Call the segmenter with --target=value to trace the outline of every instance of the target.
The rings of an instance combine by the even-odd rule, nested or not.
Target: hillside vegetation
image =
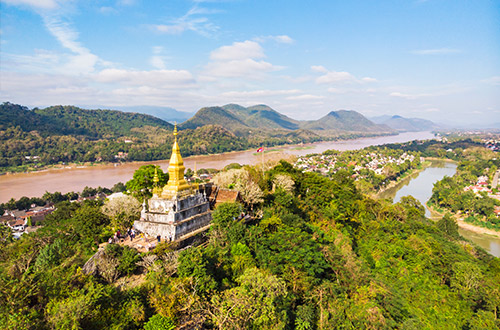
[[[294,120],[280,113],[265,105],[258,105],[246,108],[235,104],[230,104],[220,107],[216,107],[202,108],[191,118],[179,126],[183,128],[194,128],[213,123],[220,125],[239,136],[246,136],[257,133],[266,134],[267,131],[274,130],[283,131],[308,130],[317,135],[328,137],[336,137],[347,134],[358,134],[362,135],[385,134],[393,133],[393,130],[387,126],[375,124],[357,112],[344,110],[333,111],[324,117],[317,120],[303,121]]]
[[[452,219],[437,225],[425,218],[423,206],[412,197],[403,197],[399,203],[372,200],[359,193],[349,175],[340,172],[328,179],[316,173],[302,173],[284,161],[263,175],[260,169],[249,167],[238,170],[247,174],[234,178],[245,182],[225,182],[240,186],[250,205],[222,204],[213,212],[213,223],[203,244],[172,254],[172,246],[161,244],[153,251],[140,254],[130,248],[112,244],[102,250],[95,275],[87,275],[80,270],[96,249],[96,244],[107,240],[112,233],[112,220],[97,202],[74,203],[62,202],[39,230],[13,243],[6,234],[0,242],[0,329],[158,329],[159,322],[165,324],[164,329],[477,329],[499,329],[500,295],[500,261],[460,236]],[[262,217],[249,222],[238,220],[238,216],[253,209],[262,211]]]
[[[31,109],[6,102],[0,105],[0,172],[35,170],[54,164],[130,161],[149,161],[169,158],[173,141],[171,124],[161,119],[147,115],[110,110],[87,110],[72,106],[54,106],[42,109]],[[223,107],[203,108],[191,119],[180,125],[181,131],[179,138],[182,142],[184,156],[225,152],[267,146],[313,142],[330,139],[347,138],[388,133],[364,127],[369,124],[377,126],[356,113],[350,112],[351,119],[342,112],[335,121],[325,121],[328,125],[323,131],[301,128],[304,123],[289,118],[264,105],[260,105],[246,108],[231,104]]]

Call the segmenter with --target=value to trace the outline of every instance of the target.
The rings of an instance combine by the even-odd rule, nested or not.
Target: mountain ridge
[[[294,119],[282,114],[268,106],[261,104],[248,107],[244,107],[236,104],[228,104],[223,106],[209,107],[202,108],[192,117],[180,125],[180,129],[202,127],[200,126],[216,123],[222,125],[227,129],[238,135],[243,135],[251,133],[254,129],[263,130],[279,130],[290,131],[302,129],[303,130],[310,130],[323,135],[328,134],[336,134],[349,132],[366,133],[395,133],[392,129],[386,125],[381,125],[374,123],[359,113],[353,110],[342,110],[332,111],[325,116],[317,120],[302,121]]]
[[[370,117],[369,119],[378,124],[383,124],[399,132],[407,132],[428,131],[436,129],[441,128],[441,126],[429,120],[418,118],[408,118],[398,115],[381,115],[383,116]]]

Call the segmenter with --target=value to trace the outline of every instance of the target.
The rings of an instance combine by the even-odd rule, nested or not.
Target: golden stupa
[[[157,191],[159,197],[164,198],[170,198],[177,197],[191,193],[191,187],[185,179],[184,176],[185,169],[179,146],[177,140],[177,127],[175,124],[174,131],[174,143],[172,149],[172,153],[169,164],[168,171],[169,175],[169,179],[167,183],[161,191]]]

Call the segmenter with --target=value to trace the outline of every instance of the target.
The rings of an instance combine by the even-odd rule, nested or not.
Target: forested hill
[[[387,126],[375,124],[359,113],[352,110],[341,110],[337,111],[332,111],[325,116],[317,120],[305,122],[302,125],[303,128],[314,130],[350,131],[363,132],[361,131],[370,132],[389,132],[393,130]]]
[[[200,109],[192,118],[181,124],[181,128],[194,128],[216,123],[220,125],[239,136],[244,136],[257,129],[262,132],[273,130],[293,131],[299,129],[312,131],[315,134],[334,136],[347,133],[374,134],[394,133],[393,129],[386,125],[379,125],[369,120],[358,112],[351,110],[345,110],[333,111],[318,120],[306,120],[301,121],[290,118],[265,105],[257,105],[246,108],[236,104],[229,104],[221,107],[209,107]]]
[[[359,193],[351,176],[345,171],[338,171],[328,178],[314,172],[304,173],[284,161],[264,173],[254,167],[234,168],[215,177],[219,185],[228,188],[232,186],[239,190],[246,204],[222,203],[212,212],[212,225],[203,237],[194,239],[192,246],[176,253],[176,245],[163,240],[151,251],[141,253],[123,244],[107,244],[96,254],[98,244],[106,242],[117,228],[125,232],[138,215],[142,199],[88,200],[82,203],[59,202],[54,212],[46,217],[42,227],[14,241],[7,226],[0,226],[0,329],[125,329],[129,330],[152,329],[268,329],[285,330],[356,329],[385,330],[436,329],[489,330],[500,329],[500,260],[459,235],[457,223],[449,216],[435,223],[425,217],[425,208],[411,196],[402,197],[396,205],[387,200],[373,200]],[[132,188],[139,177],[144,188],[151,188],[154,165],[138,170],[128,186]],[[242,213],[258,212],[259,216],[249,222],[239,218]],[[135,238],[136,244],[145,244],[141,238]],[[94,255],[93,262],[85,264]]]
[[[432,121],[419,118],[407,118],[397,115],[392,116],[382,116],[370,118],[373,122],[386,125],[397,131],[401,132],[418,131],[429,131],[434,130],[440,128],[440,126]]]
[[[131,134],[131,129],[139,127],[150,126],[171,130],[173,126],[165,121],[155,117],[148,115],[136,113],[127,113],[119,111],[109,110],[87,110],[72,106],[53,106],[42,109],[37,108],[30,110],[26,107],[7,102],[0,105],[0,130],[4,130],[15,127],[19,127],[26,132],[36,131],[43,136],[56,135],[70,135],[85,136],[91,138],[115,138],[121,136],[125,136]]]
[[[181,125],[182,128],[194,128],[216,123],[237,134],[242,134],[252,128],[256,129],[269,130],[277,129],[284,130],[294,130],[299,129],[298,121],[292,119],[280,113],[265,105],[258,105],[246,108],[236,104],[230,104],[220,107],[208,107],[200,109],[194,116]]]
[[[109,110],[87,110],[72,106],[54,106],[43,109],[36,108],[31,110],[26,107],[6,102],[0,105],[0,172],[25,171],[40,169],[53,164],[139,161],[150,161],[170,158],[173,139],[171,123],[148,115]],[[256,132],[250,136],[238,136],[228,130],[221,118],[213,117],[210,124],[192,129],[183,129],[179,136],[182,146],[182,156],[219,153],[289,143],[294,144],[321,141],[321,137],[309,131],[300,130],[275,130]]]

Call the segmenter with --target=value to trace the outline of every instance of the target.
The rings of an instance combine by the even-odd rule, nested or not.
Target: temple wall
[[[175,237],[175,233],[176,229],[174,225],[163,224],[151,222],[143,221],[135,221],[134,227],[140,231],[150,236],[156,237],[157,235],[161,235],[162,240],[166,240],[169,237]]]
[[[135,221],[134,226],[140,231],[155,237],[159,235],[164,239],[171,237],[176,239],[209,224],[211,220],[211,216],[209,204],[204,195],[200,193],[187,196],[183,198],[170,200],[154,197],[148,201],[149,210],[141,213],[142,220]]]
[[[211,214],[210,212],[207,213],[198,215],[192,219],[190,219],[177,225],[176,226],[176,234],[175,238],[177,239],[181,236],[185,235],[202,227],[206,226],[210,223],[212,219]]]

